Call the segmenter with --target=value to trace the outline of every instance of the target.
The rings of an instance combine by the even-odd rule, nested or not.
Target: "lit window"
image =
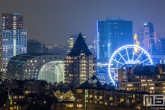
[[[153,87],[148,88],[154,90],[154,87]]]
[[[145,82],[147,80],[144,79],[142,80],[141,81],[141,82]]]
[[[113,100],[113,98],[111,97],[109,97],[109,100]]]
[[[147,86],[147,84],[142,84],[142,86]]]
[[[83,105],[81,104],[77,104],[78,109],[79,108],[83,107]]]
[[[66,106],[68,107],[73,107],[73,104],[69,104],[69,105]]]
[[[17,99],[17,96],[14,96],[14,99]]]
[[[150,82],[153,81],[151,80],[153,79],[150,79],[146,81]]]
[[[154,83],[149,83],[149,86],[154,86]]]
[[[127,84],[127,86],[132,86],[132,84]]]
[[[77,93],[82,93],[82,89],[77,89]]]

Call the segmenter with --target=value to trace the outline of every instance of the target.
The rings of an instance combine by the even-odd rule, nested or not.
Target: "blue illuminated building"
[[[132,25],[132,21],[126,21],[120,18],[107,18],[106,21],[97,21],[97,59],[106,60],[108,61],[113,52],[119,48],[120,47],[129,44],[133,44],[133,38]]]

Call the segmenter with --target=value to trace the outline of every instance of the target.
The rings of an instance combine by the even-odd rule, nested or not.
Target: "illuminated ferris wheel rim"
[[[146,50],[139,46],[131,45],[126,45],[124,46],[123,46],[119,48],[114,52],[110,58],[108,67],[108,71],[110,76],[111,81],[114,83],[116,82],[112,79],[111,72],[110,68],[111,70],[111,65],[113,61],[114,56],[115,58],[116,53],[120,51],[121,50],[126,49],[127,50],[129,48],[134,48],[132,49],[138,48],[136,49],[142,50],[143,53],[147,55],[145,56],[147,56],[151,66],[153,64],[152,60],[150,56]],[[128,52],[127,54],[129,54]],[[126,64],[125,62],[124,64]],[[142,54],[142,53],[141,52],[141,54]],[[136,63],[135,62],[135,64],[136,64]]]

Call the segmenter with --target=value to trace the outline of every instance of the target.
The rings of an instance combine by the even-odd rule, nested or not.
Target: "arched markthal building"
[[[46,80],[53,83],[55,82],[59,82],[63,81],[64,83],[64,61],[65,55],[61,55],[47,54],[21,54],[23,55],[18,55],[11,58],[8,64],[7,69],[6,75],[8,79],[31,79]]]

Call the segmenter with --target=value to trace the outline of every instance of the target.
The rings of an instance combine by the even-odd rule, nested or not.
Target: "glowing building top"
[[[110,17],[106,18],[106,21],[125,21],[125,20],[119,17]]]

